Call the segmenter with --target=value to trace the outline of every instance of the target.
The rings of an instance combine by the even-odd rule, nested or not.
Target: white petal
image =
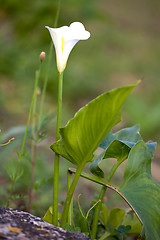
[[[49,31],[53,41],[55,48],[56,52],[57,66],[59,72],[63,72],[66,66],[66,63],[68,59],[68,57],[72,49],[79,40],[85,40],[89,38],[90,37],[90,33],[87,31],[85,29],[82,23],[78,22],[74,22],[68,27],[69,26],[65,26],[58,28],[51,28],[47,26],[46,27]]]
[[[90,33],[87,31],[85,29],[83,24],[79,22],[75,22],[70,25],[70,30],[72,33],[72,38],[75,38],[80,40],[84,40],[89,38],[90,37]]]

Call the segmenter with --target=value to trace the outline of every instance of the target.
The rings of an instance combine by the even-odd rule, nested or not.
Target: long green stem
[[[53,214],[52,223],[57,226],[58,224],[58,198],[59,180],[59,156],[56,152],[55,154],[54,165],[54,169],[53,186]],[[56,141],[60,139],[60,128],[61,124],[62,106],[62,97],[63,79],[63,73],[59,73],[59,77],[58,94],[58,101],[57,118],[56,135]]]
[[[98,222],[100,212],[104,197],[105,193],[107,189],[107,187],[106,186],[102,186],[99,196],[100,203],[99,201],[99,203],[96,207],[94,214],[92,225],[91,237],[94,238],[96,237]],[[107,178],[107,182],[110,182],[111,179],[117,169],[121,163],[121,161],[117,161],[113,167],[112,168]]]
[[[30,186],[28,196],[28,212],[30,212],[31,211],[32,197],[33,188],[34,178],[35,165],[36,155],[36,151],[37,147],[36,142],[37,135],[35,134],[37,133],[35,128],[36,126],[36,114],[37,98],[37,93],[35,96],[34,105],[33,103],[32,119],[31,128],[32,132],[32,136],[31,151],[31,175]]]
[[[61,227],[65,229],[66,225],[67,217],[68,217],[68,213],[72,197],[78,181],[82,171],[85,164],[85,161],[84,164],[82,164],[78,167],[73,180],[70,188],[67,194],[67,198],[66,198],[64,207],[61,220]]]
[[[16,170],[12,181],[10,193],[7,203],[7,206],[5,207],[8,207],[10,202],[10,199],[13,193],[14,184],[15,184],[17,177],[20,165],[21,159],[23,155],[24,149],[25,144],[28,130],[30,120],[32,112],[32,110],[36,94],[36,91],[38,84],[40,74],[40,70],[37,70],[36,72],[36,76],[34,89],[32,97],[32,99],[29,112],[28,118],[26,126],[26,128],[22,144],[20,152],[18,159]]]
[[[72,227],[73,225],[73,197],[72,197],[69,209],[68,216],[68,222]],[[72,171],[71,173],[69,169],[67,172],[67,193],[69,191],[72,181]]]
[[[52,222],[54,225],[58,225],[58,197],[59,179],[59,155],[57,154],[55,154],[54,164],[54,168],[53,187],[53,215]],[[51,66],[51,58],[53,50],[53,43],[51,42],[49,53],[48,65],[44,83],[42,92],[42,96],[40,105],[40,109],[38,127],[38,132],[40,131],[41,123],[43,112],[44,99],[45,97],[46,89],[49,76],[49,70]],[[62,88],[63,74],[59,74],[58,100],[58,104],[57,121],[56,136],[56,140],[59,140],[60,137],[59,130],[61,123],[61,118],[62,100]],[[57,24],[59,16],[60,10],[61,0],[57,0],[58,4],[54,25],[54,27],[57,27]]]

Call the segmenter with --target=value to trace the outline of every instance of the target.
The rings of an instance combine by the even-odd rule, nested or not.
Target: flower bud
[[[40,88],[37,88],[36,90],[36,94],[38,97],[41,93],[41,92]]]
[[[40,56],[40,60],[41,62],[45,59],[46,55],[46,53],[45,52],[41,52]]]

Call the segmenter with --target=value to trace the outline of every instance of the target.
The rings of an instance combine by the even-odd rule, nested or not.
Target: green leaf
[[[51,224],[52,224],[53,212],[53,208],[54,207],[50,206],[45,215],[43,218],[43,220]],[[61,218],[61,214],[62,213],[58,212],[58,220],[62,219]]]
[[[129,146],[132,147],[134,143],[139,142],[137,141],[142,140],[141,136],[139,132],[140,130],[138,125],[133,126],[128,128],[125,128],[113,134],[112,132],[109,132],[106,137],[105,137],[100,145],[100,147],[104,149],[104,150],[108,148],[111,143],[115,140],[119,140],[125,143]]]
[[[100,218],[100,219],[105,227],[106,228],[107,228],[108,218],[108,209],[105,204],[102,203],[101,205]]]
[[[139,132],[139,127],[140,126],[136,125],[134,126],[129,128],[125,128],[119,131],[114,134],[111,132],[107,135],[100,145],[103,149],[105,149],[100,156],[93,161],[90,165],[90,171],[95,175],[102,178],[104,177],[104,172],[100,169],[99,165],[103,159],[110,158],[115,158],[120,162],[122,162],[128,158],[128,155],[131,149],[136,143],[137,142],[142,139]],[[150,142],[146,144],[151,153],[153,154],[155,150],[156,144],[155,142]]]
[[[104,173],[100,167],[99,166],[99,165],[104,158],[105,152],[104,150],[90,165],[89,168],[92,174],[98,177],[103,178],[104,178]]]
[[[118,229],[113,228],[115,233],[116,233],[121,236],[126,236],[126,232],[127,233],[131,230],[131,226],[130,225],[124,226],[125,225],[120,225],[118,228]]]
[[[73,232],[81,232],[81,228],[79,227],[72,226],[68,223],[66,223],[66,228],[64,228],[68,231]]]
[[[90,233],[90,230],[89,225],[84,213],[82,208],[81,207],[79,200],[80,194],[78,197],[78,206],[80,214],[80,224],[81,232],[85,233],[89,233],[87,235],[91,234]]]
[[[65,127],[60,129],[61,137],[62,135],[62,140],[58,144],[60,143],[61,147],[59,145],[57,148],[57,143],[53,143],[51,146],[52,150],[63,156],[67,156],[67,159],[78,166],[83,162],[84,163],[93,159],[93,153],[98,147],[106,135],[112,128],[115,125],[120,121],[120,112],[122,105],[127,97],[131,91],[139,82],[132,84],[132,85],[115,89],[109,92],[105,93],[101,95],[79,110],[75,115],[68,123]],[[58,152],[56,151],[58,147]]]
[[[62,139],[59,140],[55,142],[51,145],[51,149],[55,152],[60,155],[64,158],[68,160],[74,164],[75,164],[77,163],[73,160],[75,159],[73,159],[69,156],[65,150],[64,145]]]
[[[100,169],[99,165],[103,159],[110,158],[115,158],[119,161],[123,161],[126,159],[127,159],[130,149],[137,141],[142,139],[139,133],[139,126],[137,125],[132,127],[123,129],[113,134],[111,130],[103,140],[100,145],[100,147],[104,149],[100,156],[97,157],[90,165],[90,170],[92,173],[93,174],[99,177],[104,178],[104,172]]]
[[[13,169],[9,166],[8,165],[6,171],[7,169],[7,173],[9,177],[11,180],[12,182],[14,179],[15,182],[19,180],[23,175],[24,171],[23,169],[19,169],[19,170],[18,172],[16,177],[16,168],[13,168]]]
[[[43,218],[43,220],[47,222],[52,224],[52,217],[53,213],[52,210],[52,206],[50,206]]]
[[[71,232],[75,232],[75,228],[68,223],[66,223],[66,230]]]
[[[125,210],[117,208],[113,208],[115,209],[111,209],[108,222],[109,224],[110,230],[113,234],[113,231],[114,233],[113,228],[117,228],[121,223],[125,216]]]
[[[140,233],[142,230],[142,225],[137,217],[133,211],[129,211],[129,213],[128,211],[122,223],[122,225],[127,226],[125,225],[129,225],[131,226],[131,230],[128,232],[131,234],[140,234]]]
[[[152,154],[147,147],[143,141],[139,141],[130,151],[124,174],[123,183],[121,187],[121,192],[131,204],[143,222],[144,228],[146,235],[146,239],[149,240],[156,239],[160,239],[160,185],[152,179],[151,172],[151,164]]]

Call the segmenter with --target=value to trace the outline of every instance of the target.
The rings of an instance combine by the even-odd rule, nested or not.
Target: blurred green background
[[[62,0],[59,18],[58,22],[58,26],[67,25],[75,21],[80,21],[91,34],[91,38],[86,41],[80,41],[72,51],[68,61],[67,67],[64,73],[63,124],[82,106],[98,95],[113,88],[129,84],[139,79],[143,79],[141,83],[128,98],[124,106],[122,115],[124,120],[118,125],[118,128],[139,124],[141,129],[141,134],[146,141],[150,139],[159,142],[160,130],[160,34],[160,1],[156,0],[143,0],[139,1],[125,0],[121,1],[117,0],[83,0],[79,1],[71,0]],[[57,7],[57,0],[20,0],[0,0],[0,103],[0,127],[2,136],[8,133],[9,129],[16,126],[22,126],[26,124],[30,104],[33,91],[35,72],[39,67],[39,55],[41,51],[45,51],[47,55],[44,64],[39,86],[40,90],[42,88],[47,66],[48,56],[51,39],[48,31],[45,26],[53,27],[55,19]],[[48,130],[48,136],[47,140],[43,141],[40,146],[41,154],[38,158],[37,162],[36,179],[40,186],[51,181],[49,179],[52,175],[52,170],[47,168],[49,160],[51,163],[53,155],[48,146],[53,142],[55,134],[55,120],[57,101],[57,72],[55,58],[55,52],[53,51],[52,61],[47,88],[47,94],[45,100],[45,104],[44,115],[51,119],[47,126]],[[1,164],[1,174],[0,183],[9,182],[7,175],[4,181],[4,172],[16,162],[16,153],[23,138],[18,137],[16,143],[2,151],[0,156]],[[41,191],[46,191],[46,196],[42,195],[39,199],[39,205],[43,202],[43,198],[47,198],[45,205],[46,206],[52,201],[47,197],[48,192],[52,192],[49,185],[48,189],[42,187]],[[25,175],[23,182],[27,189],[28,180],[30,172]],[[154,161],[157,165],[159,158],[159,144],[157,150]],[[21,132],[20,127],[7,135],[8,137],[15,133]],[[23,161],[24,168],[29,168],[29,161]],[[26,148],[25,159],[30,158]],[[1,186],[1,194],[5,191]],[[67,169],[68,163],[64,163],[65,166]],[[64,172],[63,168],[61,174],[63,177]],[[60,187],[65,189],[65,185]],[[38,204],[34,207],[38,209]],[[39,216],[41,212],[37,210]]]
[[[159,122],[160,116],[160,99],[159,95],[160,89],[160,69],[159,65],[160,59],[160,2],[156,0],[151,1],[147,0],[137,1],[126,0],[122,1],[101,0],[101,1],[92,0],[84,1],[62,0],[58,26],[67,25],[74,21],[81,21],[91,33],[91,38],[87,41],[80,41],[76,46],[72,52],[68,62],[64,77],[64,108],[76,110],[81,106],[99,94],[114,87],[125,85],[138,79],[143,79],[142,83],[137,88],[127,102],[124,109],[124,117],[125,125],[140,123],[142,134],[147,138],[154,138],[158,139],[160,128]],[[39,67],[39,55],[42,50],[48,54],[51,39],[45,25],[52,27],[54,24],[57,5],[57,0],[34,1],[0,0],[0,22],[1,26],[0,37],[0,79],[1,83],[0,94],[1,117],[0,122],[2,131],[18,122],[24,123],[22,119],[27,111],[30,103],[30,97],[32,93],[35,70]],[[53,51],[53,66],[50,73],[48,88],[47,87],[48,98],[45,105],[56,105],[57,97],[57,72],[55,62],[55,55]],[[41,84],[44,80],[42,75]]]

